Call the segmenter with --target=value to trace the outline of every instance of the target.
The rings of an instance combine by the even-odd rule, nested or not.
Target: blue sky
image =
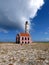
[[[30,34],[33,41],[49,41],[49,0],[27,0],[28,1],[24,0],[23,1],[21,0],[16,1],[18,0],[11,0],[7,1],[9,0],[3,0],[5,1],[1,0],[3,1],[0,0],[0,42],[15,42],[16,40],[16,34],[22,32],[24,32],[24,24],[27,19],[29,23],[30,24],[32,24],[28,26],[32,29],[30,29]],[[31,2],[30,3],[30,4],[27,3]],[[37,1],[37,3],[35,2]]]
[[[49,41],[49,0],[45,0],[45,4],[44,5],[41,9],[41,10],[37,12],[37,16],[31,21],[33,21],[35,25],[34,28],[34,32],[32,34],[33,40],[40,41]]]

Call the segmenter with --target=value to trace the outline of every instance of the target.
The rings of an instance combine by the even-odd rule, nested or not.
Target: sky
[[[49,41],[49,0],[0,0],[0,42],[15,42],[16,41],[16,37],[17,33],[25,32],[25,21],[28,21],[29,25],[28,29],[29,29],[32,40],[33,41]]]

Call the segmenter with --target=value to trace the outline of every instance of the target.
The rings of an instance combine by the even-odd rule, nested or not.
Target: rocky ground
[[[40,43],[24,44],[22,45],[18,44],[14,44],[6,43],[7,44],[2,43],[1,45],[0,43],[0,65],[49,65],[49,44],[45,44],[43,43],[44,44]]]

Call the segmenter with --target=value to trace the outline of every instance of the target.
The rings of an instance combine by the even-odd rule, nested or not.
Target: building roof
[[[30,36],[30,34],[28,33],[20,33],[20,36]]]

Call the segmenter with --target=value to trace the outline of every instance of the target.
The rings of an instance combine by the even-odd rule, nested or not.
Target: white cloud
[[[48,32],[43,33],[46,34],[48,34]]]
[[[33,18],[37,15],[37,11],[41,8],[42,5],[43,7],[44,1],[45,0],[0,0],[0,10],[2,10],[3,11],[5,16],[11,21],[13,21],[8,23],[11,23],[10,25],[12,25],[13,22],[13,25],[17,28],[17,27],[25,29],[24,28],[24,26],[26,19],[29,23],[29,29],[30,27],[31,22],[30,22],[29,18]],[[2,24],[3,24],[3,23],[2,22]]]
[[[9,32],[5,29],[1,28],[0,28],[0,32],[7,33]]]

